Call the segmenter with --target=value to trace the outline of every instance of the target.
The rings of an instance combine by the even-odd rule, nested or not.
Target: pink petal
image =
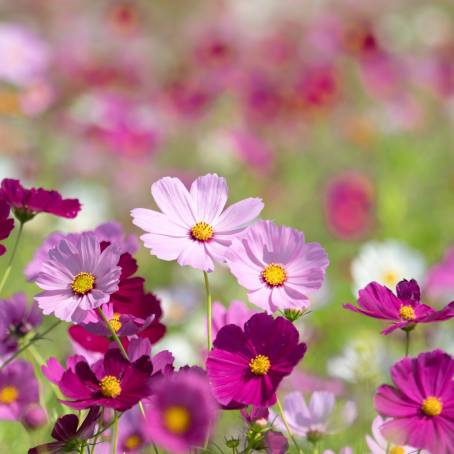
[[[211,225],[213,224],[221,213],[227,201],[228,191],[227,185],[225,179],[215,174],[208,174],[198,178],[192,183],[190,192],[195,210],[195,216],[197,221],[204,221]]]
[[[230,206],[223,212],[214,225],[216,233],[220,235],[226,235],[240,231],[257,217],[265,206],[260,198],[247,198]]]

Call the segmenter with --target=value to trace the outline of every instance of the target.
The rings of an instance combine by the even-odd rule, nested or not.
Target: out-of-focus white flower
[[[403,279],[415,279],[420,283],[422,282],[426,266],[425,260],[421,253],[396,240],[389,240],[382,242],[378,242],[374,241],[364,244],[361,248],[357,256],[353,261],[351,266],[351,270],[353,281],[353,290],[355,294],[361,289],[371,282],[375,281],[392,289],[394,289],[397,283]]]
[[[308,406],[301,392],[292,392],[285,397],[283,404],[285,417],[290,428],[295,435],[312,439],[318,439],[326,435],[335,433],[340,431],[351,425],[357,415],[356,404],[352,401],[346,402],[340,411],[336,416],[335,409],[336,400],[334,394],[326,391],[315,391],[311,396]],[[269,419],[280,431],[285,432],[286,428],[280,417],[276,415],[273,411],[270,411]]]
[[[327,363],[328,374],[353,383],[366,380],[377,381],[381,376],[382,365],[386,362],[386,353],[379,339],[364,334],[350,342],[343,350],[340,356],[329,359]]]
[[[197,353],[195,348],[188,340],[187,334],[176,333],[174,334],[167,334],[163,339],[153,346],[153,355],[161,351],[166,350],[170,351],[173,355],[175,359],[174,364],[177,367],[195,364],[199,358],[199,354]]]
[[[385,421],[381,416],[377,416],[374,420],[371,428],[373,437],[366,435],[366,442],[372,454],[408,454],[412,453],[421,452],[421,454],[429,454],[426,450],[420,451],[416,449],[408,446],[404,446],[394,445],[388,442],[382,435],[380,431],[380,427],[382,426]]]

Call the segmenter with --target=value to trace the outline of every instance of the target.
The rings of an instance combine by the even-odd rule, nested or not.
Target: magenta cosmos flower
[[[11,208],[19,221],[25,222],[31,219],[37,214],[41,212],[48,213],[61,217],[68,218],[75,218],[82,207],[77,199],[63,199],[61,195],[56,191],[37,188],[25,189],[18,180],[12,179],[3,179],[1,184],[0,193]]]
[[[433,454],[445,454],[454,452],[454,359],[448,354],[440,350],[423,353],[414,358],[405,358],[396,363],[391,370],[391,376],[395,386],[383,385],[379,387],[375,396],[375,407],[382,416],[393,418],[381,425],[381,432],[385,438],[398,445],[409,445],[419,449],[426,449]]]
[[[11,218],[9,218],[10,208],[8,204],[4,199],[0,197],[0,240],[4,240],[8,238],[10,234],[14,227],[14,220]],[[0,256],[6,252],[6,247],[0,244]]]
[[[189,369],[162,378],[154,384],[153,389],[152,405],[147,406],[146,417],[143,426],[143,431],[148,441],[155,443],[172,453],[186,453],[195,447],[202,447],[212,431],[217,417],[217,405],[211,393],[206,376],[199,372]]]
[[[42,265],[42,271],[35,280],[36,284],[44,291],[34,298],[45,315],[53,313],[57,318],[66,321],[80,322],[86,317],[86,311],[94,309],[109,301],[110,295],[118,290],[118,285],[122,269],[117,265],[119,261],[119,253],[112,245],[102,250],[100,243],[94,234],[84,233],[72,239],[63,240],[54,248],[49,251],[48,258]]]
[[[224,210],[228,194],[226,180],[212,173],[198,178],[193,182],[189,191],[178,178],[165,177],[153,184],[151,188],[152,195],[161,212],[140,208],[132,210],[133,223],[147,232],[140,238],[144,241],[145,247],[150,249],[152,254],[163,260],[177,260],[180,265],[187,265],[206,271],[214,270],[214,261],[224,262],[224,254],[235,235],[242,231],[247,225],[257,217],[263,208],[263,204],[260,198],[249,198],[236,203]]]
[[[233,241],[225,256],[228,266],[240,284],[247,289],[250,302],[272,313],[279,309],[283,310],[292,308],[305,309],[309,303],[309,295],[320,288],[324,280],[325,272],[329,262],[325,250],[317,243],[306,243],[302,232],[283,226],[277,226],[270,221],[259,221],[252,226],[240,237]]]
[[[271,315],[260,313],[252,316],[244,325],[244,329],[236,325],[231,324],[223,327],[219,332],[209,353],[206,363],[208,376],[215,396],[220,404],[229,408],[242,407],[248,405],[267,407],[273,405],[276,401],[276,391],[282,379],[291,373],[293,369],[304,356],[307,344],[299,343],[299,333],[292,323],[282,317],[274,319]]]
[[[434,322],[446,320],[454,317],[454,302],[437,312],[432,308],[420,302],[420,290],[416,280],[403,280],[398,283],[396,287],[397,296],[388,288],[375,282],[370,283],[363,289],[359,291],[358,302],[358,307],[351,304],[344,304],[344,308],[375,318],[393,322],[391,326],[382,331],[382,334],[387,334],[399,328],[406,330],[413,329],[417,324]]]
[[[213,310],[212,323],[213,337],[215,337],[222,327],[229,324],[234,324],[242,327],[246,321],[254,314],[254,311],[249,308],[240,300],[232,300],[227,309],[223,304],[217,302],[213,303]]]
[[[39,398],[38,383],[35,377],[33,367],[30,363],[22,360],[17,360],[11,364],[7,365],[4,369],[0,370],[0,420],[15,420],[19,419],[25,410],[31,405],[39,402]]]
[[[68,358],[68,368],[64,371],[55,359],[51,359],[43,368],[43,372],[49,380],[58,385],[63,394],[72,400],[61,401],[72,408],[80,410],[94,406],[100,406],[121,411],[127,410],[151,394],[151,379],[152,365],[149,357],[143,356],[133,362],[126,360],[118,349],[110,349],[103,358],[90,366],[82,356],[75,356]]]

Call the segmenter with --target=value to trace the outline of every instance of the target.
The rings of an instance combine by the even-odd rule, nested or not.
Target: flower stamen
[[[116,398],[121,394],[122,390],[120,383],[120,380],[116,377],[112,375],[108,375],[103,377],[99,383],[100,388],[101,392],[104,397],[112,398]]]
[[[438,416],[442,411],[443,407],[442,403],[439,398],[432,396],[430,396],[424,400],[421,406],[421,409],[424,414],[431,417]]]
[[[281,264],[271,263],[266,266],[263,270],[261,274],[264,281],[271,287],[275,287],[283,285],[287,278],[287,274],[285,269]]]
[[[95,284],[95,276],[91,273],[85,272],[81,272],[76,275],[73,280],[71,287],[74,292],[79,295],[84,295],[90,292],[94,288]]]
[[[183,434],[187,432],[190,426],[191,417],[189,412],[186,407],[175,405],[169,407],[165,409],[164,414],[164,425],[169,432],[177,434]]]
[[[122,325],[122,324],[120,321],[120,314],[118,313],[114,313],[112,318],[109,320],[109,324],[114,331],[117,332],[121,329]]]
[[[197,241],[206,242],[210,240],[213,236],[214,234],[212,226],[205,222],[201,221],[202,222],[197,222],[191,229],[190,233],[192,238],[193,239]]]
[[[249,365],[250,371],[254,374],[260,376],[266,375],[268,372],[271,366],[270,360],[267,356],[259,354],[254,358],[250,360]]]
[[[0,403],[7,405],[9,405],[16,401],[19,397],[18,389],[14,386],[6,386],[1,389],[0,394]]]
[[[408,305],[401,305],[399,313],[400,318],[406,321],[416,320],[415,319],[415,312],[412,306]]]

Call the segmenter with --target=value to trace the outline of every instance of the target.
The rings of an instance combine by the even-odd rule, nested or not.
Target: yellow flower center
[[[414,308],[408,305],[402,305],[400,308],[399,314],[401,319],[408,321],[414,320],[415,318],[415,313]]]
[[[82,272],[75,276],[71,285],[72,290],[77,294],[84,295],[90,292],[94,288],[95,282],[95,277],[92,273]]]
[[[191,231],[191,235],[193,239],[199,241],[204,242],[208,241],[212,238],[214,233],[213,230],[212,226],[205,222],[198,222],[192,227]]]
[[[109,320],[109,324],[114,331],[117,332],[119,331],[122,326],[122,324],[119,319],[120,319],[120,314],[118,313],[114,313],[113,317]]]
[[[398,282],[399,278],[398,274],[396,272],[392,271],[387,271],[383,273],[382,278],[383,283],[388,287],[393,288],[395,287]]]
[[[394,446],[390,448],[389,453],[390,454],[405,454],[405,451],[403,447],[399,446]]]
[[[437,397],[431,396],[424,400],[422,404],[421,409],[424,414],[428,416],[437,416],[442,412],[443,406],[441,402]]]
[[[118,378],[112,375],[108,375],[103,377],[99,383],[100,388],[101,392],[104,397],[112,398],[116,398],[120,395],[122,390],[121,387],[120,382]]]
[[[251,359],[249,363],[249,367],[252,373],[256,375],[262,376],[267,374],[269,370],[271,365],[270,361],[268,357],[260,354],[255,357],[256,358]]]
[[[172,433],[179,434],[183,434],[187,432],[189,428],[191,419],[189,411],[185,407],[181,406],[169,406],[164,412],[164,425],[167,430]]]
[[[0,394],[0,403],[7,405],[11,404],[17,400],[19,396],[19,394],[17,388],[13,386],[6,386],[1,389]]]
[[[133,434],[128,437],[124,443],[124,447],[129,450],[132,450],[138,448],[142,443],[142,438],[136,434]]]
[[[262,277],[266,283],[270,286],[274,287],[283,285],[287,278],[287,274],[285,269],[282,265],[271,263],[266,266],[262,272]]]

